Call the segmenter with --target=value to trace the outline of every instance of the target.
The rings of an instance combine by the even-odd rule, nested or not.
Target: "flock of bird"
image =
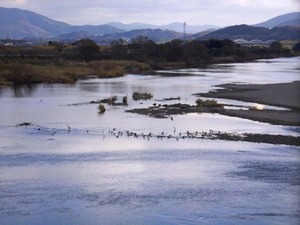
[[[180,139],[217,139],[221,136],[227,134],[225,135],[229,135],[229,134],[218,131],[209,130],[208,132],[204,131],[198,132],[200,131],[191,132],[189,131],[176,133],[176,129],[174,126],[174,129],[173,134],[169,134],[165,132],[155,133],[152,132],[146,133],[141,132],[141,133],[129,131],[128,130],[124,131],[119,131],[114,128],[108,131],[108,134],[117,138],[124,136],[138,138],[142,138],[149,141],[151,139],[149,138],[154,138],[162,140],[165,139],[176,139],[177,141]]]
[[[209,139],[213,140],[218,139],[229,140],[239,140],[243,139],[243,134],[230,133],[218,131],[208,130],[210,131],[193,131],[177,132],[176,126],[173,126],[173,133],[171,134],[166,131],[158,132],[140,132],[125,130],[118,130],[115,128],[100,131],[90,130],[85,130],[84,132],[88,134],[100,134],[103,138],[103,139],[107,136],[118,138],[123,137],[143,138],[148,141],[155,138],[160,140],[167,139],[173,139],[177,140],[184,139]],[[50,129],[38,127],[37,129],[39,132],[44,131],[49,134],[53,136],[59,133],[65,132],[69,133],[74,132],[78,134],[82,133],[83,131],[84,130],[72,129],[68,123],[66,129]],[[20,126],[34,126],[30,123],[29,125],[26,122],[26,125],[21,124]]]

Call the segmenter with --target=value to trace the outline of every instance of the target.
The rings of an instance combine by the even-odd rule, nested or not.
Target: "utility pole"
[[[186,35],[186,22],[184,22],[183,27],[183,38],[185,41]]]

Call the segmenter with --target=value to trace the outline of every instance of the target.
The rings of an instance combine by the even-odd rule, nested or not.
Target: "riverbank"
[[[100,78],[113,78],[122,76],[126,73],[134,72],[137,73],[143,73],[152,69],[148,64],[135,61],[119,60],[101,60],[84,63],[86,62],[66,61],[56,61],[56,62],[44,60],[35,60],[23,61],[17,61],[6,63],[0,63],[0,86],[20,85],[24,85],[40,83],[73,83],[80,79],[88,78],[92,76]]]
[[[229,99],[262,104],[287,108],[287,110],[276,110],[260,108],[252,108],[252,110],[243,110],[223,109],[218,113],[225,115],[238,117],[257,121],[270,123],[276,125],[281,125],[300,126],[300,105],[299,101],[300,97],[300,81],[296,81],[291,83],[267,84],[249,84],[245,85],[239,84],[228,84],[217,86],[223,88],[207,93],[197,94],[197,96],[221,99]]]
[[[25,85],[39,83],[74,83],[79,79],[83,79],[91,76],[95,76],[101,78],[109,78],[120,77],[127,73],[144,74],[150,74],[157,70],[164,70],[186,68],[204,68],[212,64],[229,63],[239,63],[250,62],[261,59],[272,59],[282,57],[294,57],[298,55],[288,49],[280,48],[249,48],[241,47],[228,40],[209,40],[205,41],[187,42],[176,41],[171,43],[159,44],[152,43],[153,45],[149,47],[146,43],[135,46],[131,45],[126,46],[120,45],[100,46],[97,52],[85,55],[76,44],[63,46],[52,45],[46,46],[33,46],[29,47],[13,46],[6,46],[0,49],[0,86],[19,85]],[[191,51],[192,48],[197,51]]]

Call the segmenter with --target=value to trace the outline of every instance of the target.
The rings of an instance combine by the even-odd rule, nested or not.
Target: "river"
[[[183,103],[194,104],[197,98],[193,94],[216,89],[215,85],[227,83],[281,83],[299,80],[299,58],[282,58],[270,60],[260,60],[256,62],[214,65],[204,69],[187,69],[163,71],[156,71],[156,75],[138,75],[128,74],[123,77],[111,79],[99,79],[93,78],[79,81],[73,85],[55,84],[43,84],[15,88],[7,87],[0,88],[0,225],[20,224],[25,225],[80,224],[91,225],[96,224],[123,225],[132,224],[146,225],[171,224],[299,224],[300,161],[299,147],[279,145],[200,139],[157,139],[154,135],[150,138],[126,136],[127,131],[143,134],[178,134],[189,132],[207,132],[211,130],[225,132],[241,132],[271,134],[299,135],[298,127],[279,126],[243,119],[207,113],[199,114],[180,115],[165,119],[157,119],[125,112],[125,110],[154,104]],[[106,106],[106,113],[98,114],[97,104],[87,103],[117,95],[120,103],[124,95],[128,97],[128,106]],[[134,101],[131,96],[134,91],[153,93],[153,99],[145,101]],[[30,126],[17,126],[27,121]],[[177,97],[181,100],[163,100]],[[255,103],[241,103],[247,105]]]

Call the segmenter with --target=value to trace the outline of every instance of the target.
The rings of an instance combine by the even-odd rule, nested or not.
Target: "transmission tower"
[[[185,41],[186,35],[186,22],[184,22],[183,25],[183,38]]]

